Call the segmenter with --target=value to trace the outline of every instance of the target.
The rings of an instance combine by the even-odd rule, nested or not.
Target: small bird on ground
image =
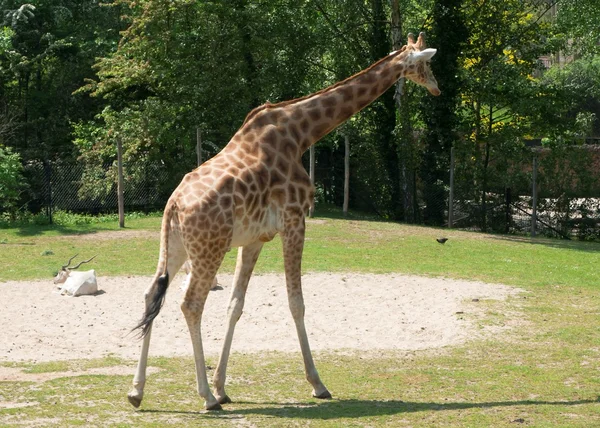
[[[437,238],[436,241],[441,244],[445,244],[446,241],[448,241],[448,238],[443,237],[441,238]]]

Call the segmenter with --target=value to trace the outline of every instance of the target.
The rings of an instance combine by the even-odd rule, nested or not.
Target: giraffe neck
[[[247,151],[257,141],[261,144],[271,145],[283,139],[287,148],[295,153],[298,157],[312,145],[375,100],[395,83],[399,79],[405,76],[413,65],[408,63],[409,51],[405,46],[402,50],[394,52],[362,71],[347,79],[315,93],[296,99],[275,104],[265,104],[251,111],[232,140],[231,150],[243,141],[250,146],[243,145]],[[292,150],[292,142],[296,147]]]
[[[298,142],[301,153],[347,120],[370,104],[380,96],[408,71],[409,64],[405,63],[409,51],[403,50],[391,54],[364,70],[345,80],[323,90],[300,99],[291,101],[285,108],[291,118],[298,117],[297,121],[301,129],[306,131],[306,136]],[[308,119],[308,126],[305,124]]]

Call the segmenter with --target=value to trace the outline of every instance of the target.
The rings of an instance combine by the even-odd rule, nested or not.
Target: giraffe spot
[[[286,212],[292,222],[292,224],[296,225],[299,223],[299,219],[304,217],[304,215],[300,208],[297,206],[291,206],[286,209]]]
[[[295,187],[290,187],[288,190],[288,202],[291,203],[296,203],[297,201],[297,192]]]
[[[262,151],[262,156],[261,156],[263,164],[267,166],[269,166],[273,165],[276,159],[276,153],[271,146],[265,146]]]
[[[229,196],[222,196],[220,202],[221,207],[225,209],[228,209],[232,204],[232,198]]]
[[[276,202],[279,204],[277,205],[283,206],[285,201],[285,193],[283,189],[279,188],[277,189],[273,189],[271,192],[271,199]]]
[[[269,172],[266,168],[262,168],[258,171],[257,176],[257,184],[260,189],[265,188],[269,181]]]
[[[247,203],[247,210],[248,214],[251,214],[253,212],[258,199],[256,194],[253,194],[248,198]]]
[[[277,169],[279,172],[285,176],[289,175],[288,174],[289,168],[289,163],[281,157],[278,157],[277,164]]]
[[[341,89],[340,88],[340,93],[342,96],[342,100],[344,103],[348,102],[352,100],[354,96],[353,95],[353,88],[351,87],[345,87]]]
[[[330,119],[332,119],[334,118],[335,110],[334,108],[327,108],[325,111],[325,116]]]
[[[242,194],[243,195],[247,194],[248,190],[248,186],[246,185],[244,181],[238,180],[236,182],[236,191]]]
[[[329,130],[330,125],[328,123],[324,123],[319,125],[315,126],[311,132],[311,135],[316,139],[322,138]]]
[[[359,109],[361,109],[365,107],[371,103],[371,100],[369,99],[361,99],[363,100],[359,100],[358,105]]]
[[[277,133],[273,127],[272,129],[268,130],[262,137],[262,142],[267,145],[269,145],[273,147],[275,147],[278,137]]]
[[[270,185],[272,187],[284,184],[286,182],[286,178],[277,170],[272,170],[271,172]]]
[[[297,107],[292,110],[291,118],[294,120],[299,120],[303,118],[304,117],[304,113],[302,109],[298,107]]]
[[[359,97],[362,97],[366,95],[368,88],[364,86],[360,86],[357,92],[357,96]]]
[[[291,180],[293,183],[300,184],[306,186],[306,187],[311,186],[310,178],[304,169],[305,168],[298,167],[294,169],[292,173]]]
[[[381,78],[383,79],[387,79],[390,75],[392,71],[390,68],[385,68],[381,73]]]
[[[266,113],[265,112],[265,116],[269,115],[269,119],[271,123],[276,123],[278,122],[284,117],[283,112],[279,109],[273,109]]]
[[[320,101],[315,97],[312,97],[306,104],[306,109],[309,110],[317,108],[319,108]]]
[[[298,141],[300,138],[300,133],[298,128],[295,124],[291,124],[288,129],[289,129],[291,136],[294,139],[292,140]]]
[[[264,206],[262,207],[267,206],[269,197],[269,192],[265,191],[264,191],[261,196],[261,205]]]
[[[350,105],[344,105],[341,110],[340,117],[345,120],[352,116],[355,112],[354,108]]]
[[[285,139],[281,141],[280,146],[280,151],[286,158],[290,160],[295,159],[298,154],[297,149],[297,145],[290,139]]]
[[[371,88],[370,94],[372,97],[376,97],[379,93],[379,89],[378,85],[376,85]]]
[[[307,195],[306,194],[306,190],[302,187],[298,187],[298,198],[300,202],[305,202],[306,200]]]
[[[372,73],[365,73],[361,78],[360,83],[363,84],[369,85],[373,83],[375,80],[376,79],[374,74]]]
[[[300,122],[300,127],[302,131],[302,132],[306,133],[307,132],[309,128],[309,124],[308,120],[305,119]]]
[[[317,121],[321,119],[321,111],[317,109],[312,109],[308,111],[309,116],[313,121]]]
[[[252,123],[252,126],[257,128],[261,128],[265,126],[271,122],[265,113],[263,113],[256,117]]]
[[[324,97],[321,102],[324,107],[334,107],[337,103],[336,97],[332,95],[330,96]]]

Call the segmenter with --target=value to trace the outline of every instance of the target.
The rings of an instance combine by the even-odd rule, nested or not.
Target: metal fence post
[[[311,145],[309,151],[309,170],[310,182],[314,187],[315,181],[315,149],[314,145]],[[309,216],[311,219],[314,215],[314,199],[312,204],[309,210]]]
[[[531,237],[535,237],[536,235],[537,208],[537,157],[534,153],[533,161],[532,182],[532,209],[531,232]]]
[[[349,160],[350,152],[350,140],[347,134],[344,137],[345,144],[344,167],[344,188],[343,211],[343,215],[347,216],[348,212],[349,200],[349,189],[350,167],[350,158]]]
[[[124,218],[124,184],[123,175],[122,152],[122,142],[120,137],[117,138],[118,172],[118,181],[117,185],[118,195],[119,226],[123,229],[125,227]]]
[[[448,220],[448,228],[453,228],[453,210],[454,188],[454,172],[455,164],[454,151],[454,147],[452,147],[450,153],[450,184],[449,197]]]

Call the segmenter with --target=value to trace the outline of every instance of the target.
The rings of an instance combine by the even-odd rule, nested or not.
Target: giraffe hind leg
[[[127,396],[130,403],[136,408],[140,407],[144,394],[144,388],[146,381],[146,372],[149,347],[153,321],[161,307],[168,287],[174,275],[179,269],[187,257],[180,240],[173,236],[169,241],[167,268],[167,273],[163,276],[158,268],[150,286],[145,293],[145,308],[144,317],[137,327],[142,329],[141,335],[143,339],[140,356],[133,381],[133,385]],[[169,276],[169,272],[174,273]]]
[[[210,260],[194,259],[192,262],[192,271],[189,279],[189,283],[181,308],[187,323],[191,338],[193,348],[195,363],[197,383],[197,392],[205,401],[205,408],[208,410],[220,410],[222,409],[220,404],[211,391],[208,382],[206,372],[206,365],[203,348],[201,332],[201,321],[205,303],[214,278],[218,268],[225,254],[225,248],[217,254],[213,254]]]

